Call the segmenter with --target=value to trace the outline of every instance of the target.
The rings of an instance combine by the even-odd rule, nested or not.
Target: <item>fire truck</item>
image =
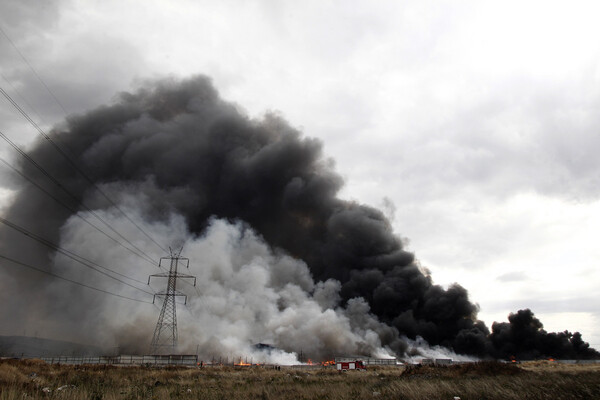
[[[349,370],[353,370],[366,371],[366,366],[364,362],[360,360],[354,360],[356,361],[351,361],[345,362],[339,361],[336,363],[336,367],[338,371],[345,372]]]

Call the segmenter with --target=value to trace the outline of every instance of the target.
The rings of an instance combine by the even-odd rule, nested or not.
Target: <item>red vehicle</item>
[[[342,362],[338,362],[336,363],[336,367],[338,371],[342,371],[344,372],[350,370],[355,370],[364,371],[366,370],[366,366],[363,361],[359,360],[355,360],[355,361]]]

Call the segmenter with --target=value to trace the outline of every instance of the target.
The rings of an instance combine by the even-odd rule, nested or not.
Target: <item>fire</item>
[[[335,365],[335,361],[333,360],[328,360],[319,362],[315,362],[310,359],[308,359],[306,363],[307,365],[314,366],[318,365],[323,366],[330,366]]]
[[[552,358],[549,358],[548,361],[553,362],[556,360]]]

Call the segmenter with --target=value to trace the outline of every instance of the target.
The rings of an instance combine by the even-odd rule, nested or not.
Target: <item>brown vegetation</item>
[[[517,366],[497,363],[483,363],[445,366],[372,367],[366,372],[352,371],[339,374],[332,366],[313,369],[283,368],[279,371],[264,367],[153,368],[138,367],[49,365],[41,361],[2,360],[0,364],[0,400],[17,399],[195,399],[368,399],[452,399],[456,396],[462,399],[600,399],[600,365],[568,365],[553,363],[528,363]]]

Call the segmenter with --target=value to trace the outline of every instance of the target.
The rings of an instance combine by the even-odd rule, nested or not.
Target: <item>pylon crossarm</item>
[[[173,295],[176,296],[183,296],[187,297],[187,295],[179,291],[174,291]]]
[[[162,257],[161,259],[160,257],[159,264],[159,268],[163,267],[162,266],[162,261],[164,260],[168,260],[170,261],[171,259],[166,257]]]
[[[164,277],[168,278],[169,277],[169,273],[160,273],[158,274],[154,274],[149,276],[148,280],[148,284],[150,284],[150,279],[153,277]]]
[[[155,299],[157,296],[162,297],[168,297],[166,296],[173,297],[184,297],[184,305],[187,305],[187,297],[189,297],[185,294],[180,293],[178,294],[171,294],[161,293],[157,293],[153,295],[153,300],[152,304],[155,304]]]
[[[176,277],[178,278],[182,278],[193,279],[194,281],[193,286],[196,286],[196,277],[191,275],[181,274],[178,273]]]
[[[175,257],[161,257],[159,261],[159,267],[162,267],[162,261],[164,260],[168,260],[169,264],[172,260],[177,260],[178,263],[186,264],[184,266],[187,268],[189,268],[189,258]]]
[[[154,294],[154,296],[187,296],[187,295],[177,290],[173,291],[162,291]]]
[[[154,277],[164,278],[168,278],[172,276],[178,278],[191,278],[196,279],[196,277],[191,275],[176,273],[165,272],[163,273],[149,275],[148,284],[149,284],[151,278]]]

